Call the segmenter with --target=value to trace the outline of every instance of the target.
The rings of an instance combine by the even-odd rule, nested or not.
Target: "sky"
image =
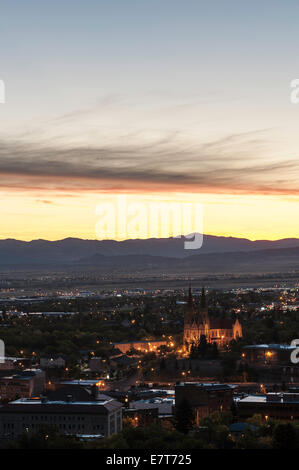
[[[298,50],[299,0],[253,0],[249,2],[235,0],[185,0],[79,0],[26,1],[2,0],[0,8],[0,79],[5,85],[5,103],[0,105],[0,165],[1,237],[28,240],[40,238],[52,240],[68,237],[97,238],[123,238],[111,222],[119,211],[119,196],[127,197],[126,216],[130,225],[130,237],[148,237],[149,232],[144,223],[152,203],[164,204],[170,209],[176,204],[202,208],[202,215],[193,228],[209,234],[264,239],[299,237],[298,207],[299,195],[299,106],[290,102],[290,82],[299,76]],[[168,235],[189,232],[191,226],[179,217],[173,219]],[[151,221],[155,229],[163,227],[163,219]],[[102,208],[107,208],[105,224],[101,218]]]

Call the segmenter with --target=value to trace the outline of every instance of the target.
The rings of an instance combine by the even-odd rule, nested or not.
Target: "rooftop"
[[[248,397],[242,398],[237,401],[240,403],[265,403],[267,402],[266,397],[266,395],[261,396],[253,395],[249,395]]]
[[[157,409],[158,409],[158,412],[159,416],[163,416],[167,415],[168,416],[172,415],[172,412],[175,400],[173,399],[153,398],[155,399],[142,400],[134,401],[130,403],[130,409],[133,410]]]
[[[207,383],[187,382],[182,382],[178,385],[175,386],[177,387],[192,386],[196,387],[201,388],[208,391],[225,390],[231,390],[235,388],[237,386],[230,384],[225,384]]]
[[[112,400],[111,398],[107,397],[107,399],[91,401],[75,401],[51,400],[35,399],[31,399],[23,398],[10,402],[9,405],[61,405],[65,406],[66,405],[88,405],[88,406],[92,405],[97,406],[106,404]]]
[[[115,346],[125,344],[143,344],[148,343],[146,344],[158,343],[165,342],[166,344],[166,340],[164,339],[160,339],[162,340],[142,340],[144,341],[136,340],[126,341],[115,343],[114,344]]]
[[[28,413],[42,412],[47,413],[83,413],[92,414],[97,413],[104,414],[122,409],[122,404],[112,398],[106,396],[102,399],[89,401],[79,401],[71,400],[67,401],[63,400],[50,400],[38,398],[22,398],[9,403],[0,407],[0,413],[21,413],[19,412]]]
[[[56,384],[67,385],[74,385],[87,386],[91,386],[96,385],[99,381],[99,379],[75,379],[71,380],[57,380],[52,382]]]
[[[279,403],[290,404],[299,404],[299,394],[297,393],[286,393],[282,392],[284,393],[269,393],[266,395],[248,395],[247,397],[239,399],[237,403],[241,403],[271,404],[271,403],[275,404]]]
[[[282,350],[292,350],[296,348],[296,346],[292,346],[288,344],[260,344],[258,345],[249,345],[244,347],[243,349],[263,349]]]
[[[43,371],[40,369],[29,369],[27,370],[21,371],[20,373],[9,376],[3,377],[4,380],[29,380],[39,374],[43,374]]]
[[[245,430],[250,429],[251,431],[255,431],[257,429],[256,426],[253,425],[248,423],[240,422],[236,422],[238,423],[233,423],[229,428],[230,432],[237,433],[243,433]]]

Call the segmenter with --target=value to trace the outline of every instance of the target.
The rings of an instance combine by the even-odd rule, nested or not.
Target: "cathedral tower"
[[[201,328],[200,335],[204,334],[208,342],[210,339],[210,322],[207,303],[206,298],[205,290],[203,287],[202,290],[200,301],[200,307],[199,311],[200,317],[200,322]]]
[[[234,322],[229,318],[210,318],[208,308],[205,290],[203,287],[199,304],[196,308],[194,304],[191,287],[189,286],[188,298],[184,321],[184,332],[183,345],[184,351],[190,352],[191,346],[199,344],[201,336],[204,335],[208,343],[216,343],[220,349],[224,349],[233,339],[237,339],[242,337],[242,326],[238,320]]]
[[[189,351],[191,345],[198,343],[198,339],[199,317],[195,310],[191,286],[189,286],[188,299],[187,303],[187,307],[184,320],[184,331],[183,346],[185,351]]]

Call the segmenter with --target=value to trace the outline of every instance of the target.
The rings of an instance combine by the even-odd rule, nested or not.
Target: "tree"
[[[288,423],[289,424],[279,424],[276,428],[274,432],[273,441],[273,447],[276,449],[294,449],[298,448],[298,442],[296,430],[294,426],[292,424]]]
[[[217,359],[219,357],[219,353],[217,343],[215,342],[213,342],[212,347],[212,359]]]
[[[198,356],[198,349],[195,345],[193,341],[191,344],[190,350],[190,354],[189,357],[193,359],[197,358]]]
[[[231,413],[234,418],[237,416],[237,407],[235,401],[233,400],[231,405],[230,410]]]
[[[238,440],[237,445],[237,449],[258,449],[260,446],[258,438],[258,433],[254,431],[249,428],[247,428],[242,435],[242,437]]]
[[[50,425],[41,424],[37,432],[33,434],[25,433],[21,436],[15,441],[8,443],[6,448],[13,449],[79,449],[83,448],[83,443],[74,438],[66,436],[60,434],[57,428]]]
[[[206,337],[205,335],[201,335],[198,349],[199,349],[200,356],[204,358],[205,357],[208,345],[207,342]]]
[[[177,430],[178,431],[184,434],[188,434],[189,431],[193,428],[194,424],[194,414],[189,402],[185,397],[178,405],[176,408],[175,413],[175,426]]]

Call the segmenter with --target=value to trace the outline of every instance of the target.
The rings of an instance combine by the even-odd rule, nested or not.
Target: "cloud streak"
[[[297,159],[275,159],[268,157],[268,143],[264,135],[267,131],[258,131],[249,133],[230,135],[214,141],[199,143],[178,132],[168,132],[161,136],[143,139],[142,133],[130,133],[117,139],[112,143],[107,141],[101,145],[72,145],[59,142],[56,146],[52,141],[30,142],[24,139],[14,140],[6,138],[0,141],[0,180],[2,189],[44,190],[111,191],[119,190],[126,191],[159,190],[172,191],[183,190],[195,192],[211,192],[215,193],[230,192],[274,194],[287,193],[297,194],[299,190],[299,177]]]

